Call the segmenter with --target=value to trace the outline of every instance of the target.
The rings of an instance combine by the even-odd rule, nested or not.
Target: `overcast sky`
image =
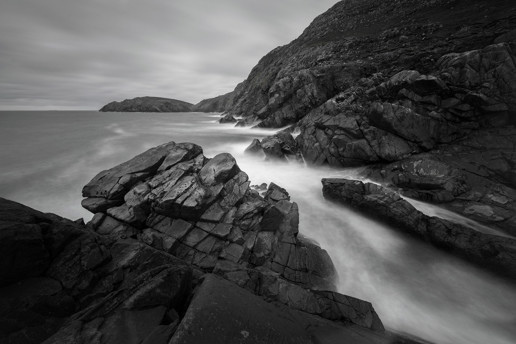
[[[311,21],[339,1],[333,0],[84,0],[0,0],[0,109],[96,109],[110,101],[147,95],[175,98],[195,103],[205,98],[216,96],[230,91],[245,78],[261,57],[274,48],[294,40]]]

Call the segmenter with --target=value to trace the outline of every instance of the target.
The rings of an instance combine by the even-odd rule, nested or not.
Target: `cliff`
[[[253,142],[247,151],[272,159],[301,160],[310,165],[328,165],[338,167],[365,166],[363,177],[374,180],[402,195],[439,205],[510,236],[516,236],[516,53],[516,2],[504,0],[491,2],[456,0],[414,1],[349,0],[340,2],[314,20],[300,36],[289,44],[275,49],[260,60],[243,83],[231,94],[232,102],[226,108],[228,120],[241,117],[237,125],[277,128],[289,127],[276,135]]]
[[[233,100],[226,109],[236,116],[253,117],[247,122],[258,121],[263,127],[280,127],[296,122],[329,99],[359,83],[362,78],[370,79],[374,75],[387,78],[403,70],[418,70],[422,75],[436,70],[436,61],[445,54],[484,48],[496,40],[506,41],[515,37],[509,32],[516,27],[514,2],[501,0],[488,4],[483,1],[450,0],[426,1],[405,0],[389,2],[374,0],[360,1],[341,1],[314,20],[301,36],[289,44],[275,49],[260,60],[243,83],[233,91]]]
[[[193,104],[178,100],[165,98],[153,97],[136,97],[138,98],[129,99],[119,102],[114,101],[102,107],[99,111],[104,112],[188,112],[192,111]]]

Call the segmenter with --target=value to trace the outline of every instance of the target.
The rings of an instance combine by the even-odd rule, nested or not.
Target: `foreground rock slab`
[[[349,205],[390,224],[395,228],[417,236],[441,248],[464,257],[482,266],[487,267],[502,275],[513,279],[516,275],[516,239],[504,237],[478,232],[468,227],[436,217],[427,216],[415,208],[398,194],[380,185],[353,180],[339,179],[322,179],[324,198]]]

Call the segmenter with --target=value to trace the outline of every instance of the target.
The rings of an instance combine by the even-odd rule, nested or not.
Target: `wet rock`
[[[290,197],[287,191],[283,188],[272,182],[271,182],[264,196],[265,200],[273,203],[278,202],[283,200],[290,201]]]
[[[135,238],[151,246],[180,258],[200,268],[212,271],[220,261],[228,261],[245,266],[249,264],[269,269],[274,261],[281,242],[291,244],[293,252],[299,250],[303,251],[303,259],[289,259],[288,253],[281,266],[280,277],[289,278],[307,288],[319,288],[334,289],[335,270],[326,252],[315,245],[309,244],[298,239],[299,223],[299,210],[297,204],[289,201],[290,197],[287,191],[274,183],[270,184],[264,198],[251,190],[247,175],[240,170],[234,158],[228,154],[220,154],[209,160],[203,157],[198,146],[171,143],[159,147],[167,147],[168,151],[160,151],[161,165],[156,164],[146,177],[120,195],[125,203],[109,208],[103,213],[97,213],[89,225],[99,234],[115,239],[126,238]],[[112,170],[104,171],[104,175],[125,175],[118,165]],[[155,159],[155,148],[139,156]],[[243,274],[239,271],[231,277],[242,282]],[[98,184],[97,177],[87,185]],[[120,166],[133,166],[128,163]]]
[[[390,224],[395,228],[417,236],[439,247],[464,257],[469,260],[503,275],[512,278],[516,277],[515,252],[516,239],[501,237],[476,231],[469,227],[453,222],[435,217],[430,217],[417,210],[408,202],[402,198],[396,193],[379,185],[344,179],[322,179],[324,198],[347,204],[376,217]]]
[[[294,139],[290,133],[283,131],[279,133],[265,138],[261,142],[261,147],[267,159],[271,159],[288,160],[297,159],[297,145]]]
[[[258,139],[254,139],[250,145],[246,148],[244,152],[247,154],[256,155],[260,155],[264,154],[263,147],[262,149],[261,143]]]
[[[226,123],[235,123],[238,121],[230,114],[228,114],[219,119],[219,123],[223,124]]]

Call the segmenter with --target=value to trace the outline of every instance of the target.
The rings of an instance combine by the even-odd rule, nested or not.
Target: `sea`
[[[229,152],[235,157],[241,169],[249,175],[252,184],[275,183],[286,188],[300,209],[300,233],[315,241],[328,251],[339,273],[338,292],[371,301],[388,330],[411,334],[433,343],[454,344],[516,344],[516,285],[510,283],[416,239],[409,237],[346,207],[326,201],[322,195],[321,178],[330,177],[358,178],[359,169],[312,168],[296,162],[272,162],[243,154],[253,138],[262,138],[276,131],[264,129],[237,128],[230,124],[218,124],[219,113],[103,113],[95,111],[1,111],[0,118],[0,197],[16,201],[44,212],[51,212],[74,220],[80,218],[88,221],[93,215],[81,208],[81,188],[99,172],[117,165],[154,146],[168,142],[192,142],[202,146],[208,158],[222,152]],[[446,211],[431,205],[418,203],[417,207],[428,213],[446,215]],[[454,221],[464,221],[459,217],[451,216]]]

